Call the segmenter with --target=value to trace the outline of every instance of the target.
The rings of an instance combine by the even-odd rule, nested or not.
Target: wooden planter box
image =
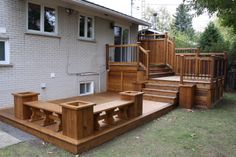
[[[133,91],[127,91],[123,92],[120,92],[121,98],[121,99],[126,100],[130,100],[134,101],[134,104],[133,109],[130,110],[132,111],[131,116],[132,118],[135,117],[142,115],[143,111],[143,92]]]
[[[26,102],[37,101],[38,99],[38,97],[39,93],[29,92],[23,92],[19,93],[12,93],[12,94],[14,97],[14,113],[15,117],[20,119],[22,120],[29,119],[31,115],[31,111],[29,107],[24,105],[22,105]]]
[[[81,139],[85,137],[93,134],[94,130],[93,108],[93,107],[95,104],[93,103],[81,101],[72,101],[70,102],[69,102],[61,104],[62,108],[62,122],[63,134],[72,138],[77,139]]]

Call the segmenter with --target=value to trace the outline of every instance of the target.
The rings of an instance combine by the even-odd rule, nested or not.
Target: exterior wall
[[[95,16],[95,42],[90,42],[78,40],[78,12],[76,11],[71,15],[67,15],[64,8],[59,6],[58,9],[58,29],[59,37],[52,37],[28,34],[26,32],[26,4],[25,0],[2,0],[0,3],[0,27],[8,28],[6,36],[9,37],[10,47],[10,61],[13,65],[13,67],[0,67],[0,108],[8,106],[13,103],[12,92],[31,91],[40,92],[40,100],[47,100],[67,97],[76,96],[79,94],[79,81],[94,81],[95,85],[95,92],[106,91],[106,81],[105,58],[105,44],[114,44],[113,30],[110,27],[110,21]],[[99,75],[87,76],[80,76],[79,73],[83,73],[86,72],[95,72],[100,74],[100,80]],[[41,89],[40,84],[42,83],[46,83],[46,89]],[[50,78],[50,73],[56,73],[56,78]]]

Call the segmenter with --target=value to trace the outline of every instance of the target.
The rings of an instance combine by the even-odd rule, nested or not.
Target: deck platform
[[[28,120],[22,120],[15,117],[13,108],[0,109],[0,120],[4,122],[8,123],[16,127],[34,135],[46,141],[64,149],[74,154],[82,152],[97,146],[122,134],[126,132],[150,121],[165,114],[175,108],[175,105],[166,103],[155,102],[153,101],[143,100],[143,114],[140,116],[134,118],[127,121],[118,123],[113,126],[103,130],[96,131],[93,135],[77,140],[64,135],[60,132],[56,131],[57,127],[56,124],[44,127],[40,125],[42,121],[29,122]],[[48,102],[53,103],[63,103],[63,102],[79,100],[85,101],[89,101],[97,104],[97,107],[99,107],[99,104],[113,101],[119,99],[119,94],[115,93],[103,93],[87,96],[83,96],[63,99],[51,101]]]

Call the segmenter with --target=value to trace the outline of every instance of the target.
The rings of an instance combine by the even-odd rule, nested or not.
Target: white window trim
[[[94,16],[90,16],[85,14],[79,14],[78,19],[78,38],[84,40],[94,41],[95,39],[95,20]],[[83,37],[80,36],[80,16],[84,16],[85,18],[85,28],[84,32],[85,36]],[[87,24],[87,20],[88,18],[92,18],[92,27],[93,25],[92,30],[92,37],[88,38],[90,37],[87,37],[87,31],[88,27]]]
[[[58,10],[56,6],[50,4],[46,4],[46,5],[41,2],[36,1],[32,0],[28,0],[27,2],[26,0],[26,27],[27,33],[39,34],[52,35],[58,35]],[[40,29],[39,31],[35,30],[32,30],[28,28],[28,4],[30,3],[40,5]],[[55,9],[56,22],[55,27],[55,32],[45,32],[44,29],[44,11],[45,7],[47,7]]]
[[[8,38],[7,40],[1,39],[0,40],[0,41],[5,43],[5,61],[0,61],[0,64],[4,64],[5,65],[10,64],[10,46]]]
[[[83,81],[78,84],[81,85],[81,84],[87,84],[87,83],[91,83],[91,91],[87,93],[86,93],[86,89],[85,89],[85,93],[84,94],[82,94],[79,92],[79,94],[80,96],[84,96],[84,95],[91,95],[91,94],[94,94],[94,81]],[[86,88],[86,85],[85,85],[85,88]],[[80,87],[80,86],[79,87]],[[80,90],[79,91],[80,91]]]

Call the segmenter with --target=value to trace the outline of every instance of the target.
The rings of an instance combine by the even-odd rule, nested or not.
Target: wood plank
[[[48,110],[46,111],[54,112],[60,114],[62,114],[62,107],[60,105],[52,103],[40,101],[34,101],[32,102],[25,102],[24,105],[25,105],[36,108],[41,109]]]

